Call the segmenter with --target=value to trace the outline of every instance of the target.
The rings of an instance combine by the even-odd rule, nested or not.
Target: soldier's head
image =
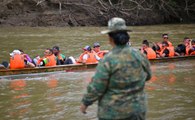
[[[103,31],[100,33],[104,34],[108,34],[109,36],[109,38],[111,45],[126,45],[129,41],[130,37],[127,32],[130,31],[128,32],[132,31],[127,28],[125,20],[121,18],[115,17],[111,19],[108,22],[108,30]]]

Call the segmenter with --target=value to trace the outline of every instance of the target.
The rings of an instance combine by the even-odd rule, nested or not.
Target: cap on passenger
[[[14,50],[11,54],[10,52],[10,56],[12,56],[16,54],[20,54],[22,53],[18,50]]]
[[[91,51],[91,47],[87,45],[87,46],[84,47],[83,50],[90,51]]]
[[[96,47],[100,47],[100,45],[97,41],[96,43],[94,43],[93,47],[95,48]]]

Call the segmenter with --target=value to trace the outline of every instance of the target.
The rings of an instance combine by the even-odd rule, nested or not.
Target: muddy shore
[[[118,16],[124,18],[127,22],[128,25],[148,25],[153,24],[176,23],[195,23],[195,5],[192,0],[188,0],[189,5],[187,10],[181,8],[187,7],[182,5],[182,2],[185,2],[185,0],[181,0],[181,1],[177,3],[177,8],[172,5],[172,3],[165,3],[157,1],[151,0],[139,1],[141,0],[112,0],[108,1],[104,0],[0,0],[0,26],[34,26],[32,27],[40,26],[56,26],[60,27],[67,26],[104,26],[107,24],[107,20],[113,17]]]

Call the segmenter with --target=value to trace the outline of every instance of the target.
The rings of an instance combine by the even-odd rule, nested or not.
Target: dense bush
[[[127,20],[128,25],[158,24],[167,23],[184,23],[195,22],[195,4],[194,0],[2,0],[0,3],[0,24],[18,25],[41,26],[86,26],[93,25],[97,26],[106,25],[108,19],[115,16],[122,17]]]

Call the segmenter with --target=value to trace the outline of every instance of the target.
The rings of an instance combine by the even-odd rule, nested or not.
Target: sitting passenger
[[[185,37],[183,43],[184,44],[186,48],[185,51],[185,55],[189,55],[190,45],[190,38],[189,37]]]
[[[83,48],[84,52],[82,53],[77,61],[79,63],[85,63],[83,64],[88,63],[95,63],[99,62],[97,61],[95,56],[97,56],[97,54],[92,50],[90,46],[85,46],[87,47]]]
[[[191,43],[190,47],[191,46],[189,50],[189,55],[195,55],[195,40],[192,40]]]
[[[161,53],[160,51],[157,55],[157,57],[173,57],[175,53],[174,51],[174,47],[173,46],[169,47],[169,44],[165,41],[163,42],[162,43],[162,48]]]
[[[30,58],[28,54],[25,54],[23,50],[18,50],[22,53],[20,54],[24,56],[24,61],[26,66],[29,67],[35,67],[35,63],[34,65],[33,62],[31,58]]]
[[[39,59],[37,63],[38,66],[56,66],[56,58],[54,54],[53,53],[52,49],[47,48],[44,53],[44,57]]]
[[[186,46],[184,44],[180,44],[176,47],[175,51],[175,55],[178,56],[185,56],[186,52]]]
[[[156,53],[160,53],[161,52],[163,48],[162,49],[162,44],[163,42],[167,42],[167,43],[169,46],[170,47],[174,46],[172,44],[168,39],[168,34],[162,34],[163,41],[162,42],[154,43],[153,42],[154,46],[152,46],[152,48]]]
[[[168,39],[168,34],[162,34],[163,41],[161,42],[167,42],[169,47],[174,46],[172,44]]]
[[[175,50],[175,54],[176,56],[180,56],[189,55],[190,45],[190,38],[189,37],[185,37],[183,40],[183,43],[179,44],[176,48]]]
[[[100,44],[96,42],[95,44],[94,42],[93,49],[96,53],[98,56],[98,58],[99,56],[101,60],[104,56],[106,54],[110,51],[106,50],[101,51],[100,48]]]
[[[54,46],[53,48],[53,52],[56,57],[57,65],[63,65],[65,63],[65,59],[66,59],[65,55],[61,54],[60,51],[59,47],[58,46]]]
[[[22,53],[18,50],[14,50],[11,54],[10,52],[10,69],[20,69],[25,68],[24,56],[20,54]]]
[[[154,50],[153,49],[149,47],[149,42],[147,40],[143,40],[141,49],[141,53],[145,54],[146,55],[148,59],[155,59],[156,58],[156,54]]]
[[[0,69],[5,69],[9,68],[9,63],[7,61],[3,61],[0,65]]]

